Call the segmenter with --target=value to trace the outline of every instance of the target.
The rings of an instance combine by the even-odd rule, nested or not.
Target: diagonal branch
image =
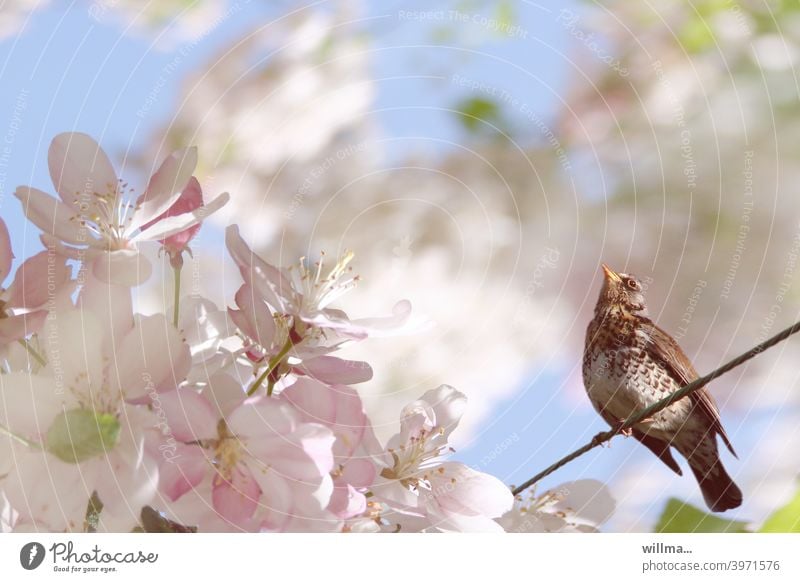
[[[792,335],[800,331],[800,321],[787,328],[725,364],[712,372],[695,380],[661,400],[626,419],[624,423],[615,429],[599,433],[588,443],[553,464],[531,478],[521,485],[513,489],[513,494],[517,495],[545,477],[584,454],[606,442],[623,431],[646,419],[651,417],[676,401],[685,397],[698,390],[720,376],[737,367]]]

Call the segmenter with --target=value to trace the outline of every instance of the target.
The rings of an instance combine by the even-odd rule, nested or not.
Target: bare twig
[[[624,423],[612,430],[599,433],[588,443],[553,464],[531,478],[513,490],[514,496],[519,494],[534,484],[580,456],[606,442],[623,431],[646,419],[651,417],[676,401],[685,397],[698,390],[720,376],[737,367],[792,335],[800,331],[800,322],[798,322],[732,360],[710,373],[697,379],[659,401],[626,419]]]

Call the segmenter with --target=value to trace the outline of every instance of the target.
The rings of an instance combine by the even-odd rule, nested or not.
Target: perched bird
[[[649,319],[641,282],[631,275],[614,272],[603,264],[604,280],[592,322],[588,325],[583,361],[583,380],[588,395],[594,407],[608,424],[616,428],[629,417],[669,395],[697,378],[698,374],[676,341]],[[703,387],[625,432],[646,446],[677,474],[683,473],[671,453],[671,446],[685,457],[698,482],[706,503],[712,511],[719,512],[738,507],[742,502],[742,493],[723,467],[719,454],[716,437],[720,437],[734,456],[735,452],[721,423],[718,410],[710,393]]]

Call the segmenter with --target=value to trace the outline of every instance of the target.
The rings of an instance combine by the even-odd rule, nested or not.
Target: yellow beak
[[[614,282],[620,282],[621,280],[618,274],[611,269],[604,263],[600,266],[602,266],[606,280]]]

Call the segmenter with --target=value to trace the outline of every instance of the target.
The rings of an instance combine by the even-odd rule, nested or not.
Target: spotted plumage
[[[603,264],[605,277],[592,322],[588,325],[583,363],[583,378],[587,393],[595,409],[613,427],[618,426],[629,417],[661,399],[697,378],[698,374],[677,343],[665,332],[649,319],[641,284],[635,277],[625,274],[617,274]],[[633,426],[630,434],[647,447],[680,476],[682,471],[670,452],[673,447],[686,458],[699,484],[707,505],[712,511],[723,511],[739,506],[742,501],[742,493],[725,470],[720,460],[716,436],[720,437],[735,457],[735,452],[722,426],[717,408],[708,390],[704,387],[689,396],[674,403],[649,419]]]

